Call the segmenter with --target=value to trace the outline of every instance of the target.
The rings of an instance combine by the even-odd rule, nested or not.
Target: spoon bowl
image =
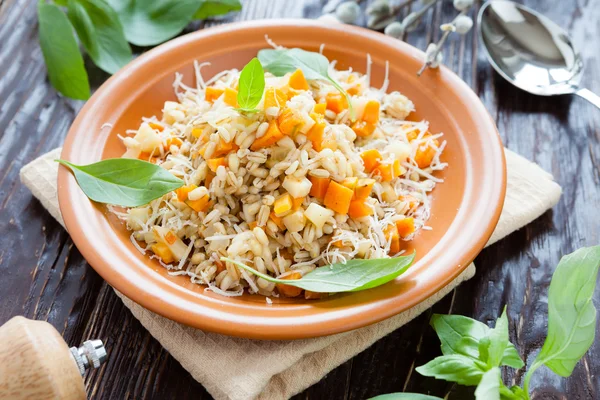
[[[588,90],[580,87],[583,69],[583,61],[566,31],[546,17],[522,5],[507,0],[495,0],[487,2],[481,9],[478,18],[478,24],[482,40],[490,63],[498,73],[515,86],[530,93],[543,96],[570,94],[578,94],[600,108],[600,97]]]

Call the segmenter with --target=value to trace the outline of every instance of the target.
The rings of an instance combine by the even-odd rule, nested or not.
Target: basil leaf
[[[500,400],[500,387],[501,381],[500,370],[498,367],[494,367],[486,372],[482,377],[480,382],[477,386],[475,393],[475,400]]]
[[[348,260],[345,264],[339,263],[317,268],[296,280],[286,280],[271,277],[237,261],[222,256],[221,260],[230,262],[268,281],[297,287],[314,292],[327,293],[351,292],[369,289],[386,283],[396,278],[408,269],[412,263],[415,255],[385,259],[371,259],[367,260],[359,259]]]
[[[139,46],[150,46],[158,44],[172,38],[178,34],[189,24],[198,8],[198,0],[106,0],[109,4],[116,12],[119,15],[127,40],[132,43]]]
[[[495,327],[491,329],[488,335],[490,342],[488,349],[488,360],[487,362],[490,367],[495,367],[499,366],[509,342],[508,321],[506,314],[506,306],[500,318],[497,319]]]
[[[240,11],[242,9],[242,5],[239,0],[202,0],[198,9],[194,15],[194,19],[206,19],[212,17],[226,14],[230,12],[236,11]]]
[[[438,357],[424,365],[416,368],[415,370],[422,375],[457,383],[468,386],[474,386],[478,385],[482,378],[485,371],[486,365],[469,357],[457,354],[447,355]]]
[[[529,400],[528,395],[524,392],[522,388],[518,386],[512,386],[510,389],[502,384],[500,387],[500,400]]]
[[[113,74],[130,61],[132,57],[131,49],[123,33],[123,28],[115,11],[106,3],[102,0],[68,0],[67,14],[76,31],[81,42],[95,64],[104,71]]]
[[[90,87],[82,56],[79,50],[71,24],[63,12],[55,5],[46,3],[42,0],[38,4],[39,38],[41,48],[47,68],[49,79],[54,88],[67,97],[84,100],[90,97]]]
[[[55,160],[70,168],[74,174],[80,187],[88,198],[97,202],[129,207],[135,207],[147,204],[151,201],[182,186],[185,183],[158,165],[136,159],[117,158],[104,160],[93,164],[79,166],[64,160]]]
[[[558,375],[565,377],[570,376],[575,366],[593,343],[595,337],[596,321],[596,310],[592,302],[592,298],[600,265],[600,246],[594,246],[580,249],[562,258],[553,275],[549,289],[548,302],[548,335],[526,378],[527,385],[530,374],[541,365],[545,365]]]
[[[370,400],[444,400],[438,397],[414,393],[391,393],[389,394],[385,394],[376,396],[369,399]]]
[[[354,113],[349,95],[339,84],[339,83],[329,76],[329,61],[325,56],[319,53],[306,51],[298,48],[290,49],[263,49],[258,52],[258,57],[264,69],[270,72],[276,76],[282,76],[288,73],[293,72],[297,69],[301,69],[306,79],[313,80],[327,80],[341,93],[346,97],[352,118],[354,118]]]
[[[444,355],[457,354],[461,354],[476,359],[485,359],[487,363],[487,352],[484,358],[480,353],[480,341],[489,334],[490,328],[485,324],[473,319],[464,316],[456,315],[446,315],[434,314],[429,322],[436,332],[441,342],[441,350]],[[501,365],[507,365],[517,369],[523,367],[524,364],[513,344],[509,342],[504,352]]]
[[[261,64],[257,58],[253,58],[241,71],[239,81],[239,87],[237,99],[241,111],[253,111],[262,98],[265,86],[264,71]]]

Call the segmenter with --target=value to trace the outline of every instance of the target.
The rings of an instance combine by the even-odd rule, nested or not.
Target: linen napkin
[[[475,268],[472,263],[464,272],[440,292],[411,309],[381,322],[349,332],[318,338],[290,341],[261,341],[237,338],[206,332],[185,326],[160,316],[144,308],[117,292],[124,303],[142,324],[216,400],[284,399],[300,392],[318,381],[330,371],[368,347],[381,338],[407,323],[429,308],[458,285],[475,274]],[[557,203],[561,193],[561,187],[554,182],[552,176],[533,163],[505,148],[508,177],[506,199],[499,223],[488,245],[529,223]],[[52,161],[59,158],[61,149],[56,149],[24,166],[20,172],[20,178],[57,221],[63,224],[59,209],[57,195],[57,180],[58,164]],[[261,360],[261,368],[256,368],[256,359]]]

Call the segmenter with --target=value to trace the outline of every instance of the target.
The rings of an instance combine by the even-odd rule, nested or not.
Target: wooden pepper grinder
[[[92,368],[98,368],[107,358],[106,351],[101,340],[86,341],[80,348],[73,347],[69,348],[56,329],[47,322],[30,320],[18,315],[5,323],[0,329],[0,399],[22,400],[20,399],[55,399],[76,400],[85,399],[86,395],[82,377],[86,370]]]

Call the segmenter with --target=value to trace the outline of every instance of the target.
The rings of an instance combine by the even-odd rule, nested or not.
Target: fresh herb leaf
[[[438,397],[420,394],[414,393],[391,393],[387,394],[379,395],[368,400],[444,400]]]
[[[194,19],[205,19],[210,18],[216,16],[223,15],[235,11],[240,11],[242,8],[242,3],[238,0],[202,0],[198,9],[194,15]]]
[[[262,98],[265,86],[264,71],[261,64],[257,58],[253,58],[241,71],[239,81],[239,88],[237,98],[240,110],[248,112],[254,110]]]
[[[477,387],[475,391],[475,400],[500,400],[500,391],[499,393],[501,382],[500,370],[498,367],[494,367],[486,372],[482,377],[480,382]]]
[[[580,249],[562,258],[559,263],[552,277],[548,297],[548,334],[541,350],[525,377],[524,390],[528,393],[529,382],[534,371],[542,365],[545,365],[558,375],[565,377],[570,376],[575,366],[587,351],[595,339],[596,319],[596,310],[592,302],[592,298],[600,265],[600,246],[594,246]]]
[[[79,166],[64,160],[56,160],[60,163],[70,168],[74,174],[80,187],[88,198],[97,202],[129,207],[135,207],[147,204],[151,201],[182,186],[185,183],[158,165],[136,159],[116,158],[104,160],[93,164]]]
[[[415,370],[422,375],[457,383],[468,386],[475,386],[479,384],[487,367],[485,364],[472,358],[458,354],[451,354],[438,357],[424,365],[416,368]]]
[[[508,320],[506,314],[506,306],[500,318],[497,319],[495,327],[489,331],[488,337],[490,342],[488,349],[488,358],[487,362],[490,367],[496,367],[501,365],[501,362],[509,342],[508,325]]]
[[[172,38],[178,34],[189,24],[198,8],[198,0],[106,0],[109,4],[116,12],[119,15],[127,40],[132,43],[139,46],[150,46],[158,44]]]
[[[446,315],[434,314],[431,319],[430,323],[436,332],[441,342],[441,347],[443,355],[457,354],[461,354],[472,358],[476,360],[484,359],[480,353],[480,342],[489,335],[490,329],[487,325],[478,321],[464,316],[456,315]],[[507,365],[517,369],[523,367],[524,363],[520,358],[516,349],[513,344],[509,342],[504,352],[501,365]],[[485,360],[487,363],[487,354]]]
[[[297,287],[314,292],[325,293],[351,292],[369,289],[386,283],[396,278],[408,269],[414,260],[414,253],[410,255],[386,259],[371,259],[367,260],[359,259],[348,260],[345,264],[339,263],[317,268],[297,280],[286,280],[271,277],[237,261],[222,256],[221,260],[230,262],[270,282],[279,283]]]
[[[71,24],[63,12],[55,5],[46,3],[42,0],[38,4],[39,36],[40,45],[48,71],[49,79],[54,88],[67,97],[84,100],[90,97],[90,87],[82,56],[79,50]]]
[[[104,0],[68,0],[67,13],[68,17],[75,29],[81,42],[95,64],[106,72],[113,74],[130,61],[132,57],[131,49],[125,37],[118,15]]]
[[[276,76],[282,76],[288,73],[293,72],[297,69],[301,69],[306,79],[313,80],[327,80],[341,93],[345,96],[349,107],[351,118],[354,119],[354,112],[352,106],[350,97],[346,91],[340,86],[338,82],[329,75],[329,61],[325,56],[319,53],[306,51],[298,48],[290,49],[263,49],[258,52],[258,57],[264,69],[270,72]]]

